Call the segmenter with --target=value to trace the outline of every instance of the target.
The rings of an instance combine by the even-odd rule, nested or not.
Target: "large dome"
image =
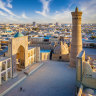
[[[68,54],[69,52],[68,47],[66,43],[63,44],[62,40],[55,48],[54,50],[54,54],[59,54],[63,55],[64,54]]]
[[[15,38],[24,36],[21,32],[17,32],[14,36]]]

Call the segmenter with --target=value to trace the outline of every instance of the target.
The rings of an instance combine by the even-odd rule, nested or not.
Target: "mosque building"
[[[8,52],[6,52],[4,57],[0,57],[0,85],[4,82],[2,81],[6,81],[9,79],[7,78],[12,78],[16,76],[17,74],[17,70],[22,70],[33,64],[35,62],[39,62],[40,60],[40,47],[28,47],[28,37],[26,36],[22,36],[24,35],[19,32],[17,32],[14,36],[14,38],[10,39],[10,41],[8,43]]]

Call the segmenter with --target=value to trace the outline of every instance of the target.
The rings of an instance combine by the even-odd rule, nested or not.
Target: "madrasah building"
[[[76,6],[75,12],[71,12],[72,16],[72,38],[71,47],[68,47],[68,46],[65,42],[61,41],[56,45],[53,51],[52,56],[52,60],[68,61],[69,62],[70,60],[70,67],[75,67],[76,69],[76,82],[77,90],[79,95],[77,96],[81,96],[83,93],[83,91],[84,89],[89,90],[89,89],[91,90],[91,88],[96,89],[96,70],[95,70],[93,65],[90,64],[90,59],[85,60],[85,52],[82,47],[82,43],[81,26],[81,22],[82,12],[79,11],[77,7]],[[29,66],[36,62],[39,62],[43,60],[47,60],[49,59],[49,53],[51,52],[43,52],[41,56],[40,53],[40,47],[29,47],[28,44],[28,36],[24,36],[19,32],[17,32],[14,36],[14,38],[10,39],[10,41],[8,43],[8,50],[3,57],[0,57],[0,84],[2,84],[3,80],[6,81],[10,78],[14,78],[17,74],[16,70],[21,70],[25,69]],[[91,91],[92,93],[95,90]],[[43,59],[42,58],[43,56]],[[81,90],[78,90],[79,89]]]
[[[22,36],[24,35],[19,32],[17,32],[14,36],[14,38],[10,39],[10,41],[8,43],[8,50],[4,55],[6,56],[0,57],[0,83],[1,85],[3,81],[6,81],[10,78],[14,78],[17,74],[17,70],[21,70],[21,71],[29,66],[35,62],[39,62],[40,60],[40,47],[28,47],[28,36]]]

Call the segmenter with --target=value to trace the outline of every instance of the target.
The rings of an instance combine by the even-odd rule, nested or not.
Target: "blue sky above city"
[[[62,23],[71,23],[72,21],[72,19],[71,12],[74,11],[76,6],[78,6],[79,10],[82,11],[83,11],[82,22],[85,23],[96,23],[96,10],[95,12],[96,6],[96,0],[0,0],[0,23],[33,23],[31,22],[36,21],[38,23],[53,23],[57,22]]]

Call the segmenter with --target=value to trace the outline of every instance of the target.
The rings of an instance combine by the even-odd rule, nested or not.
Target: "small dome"
[[[61,55],[65,54],[68,54],[69,52],[68,47],[66,43],[63,44],[62,40],[60,43],[60,44],[57,45],[54,50],[54,54],[63,54]]]
[[[20,32],[17,32],[14,36],[14,38],[25,36]]]

